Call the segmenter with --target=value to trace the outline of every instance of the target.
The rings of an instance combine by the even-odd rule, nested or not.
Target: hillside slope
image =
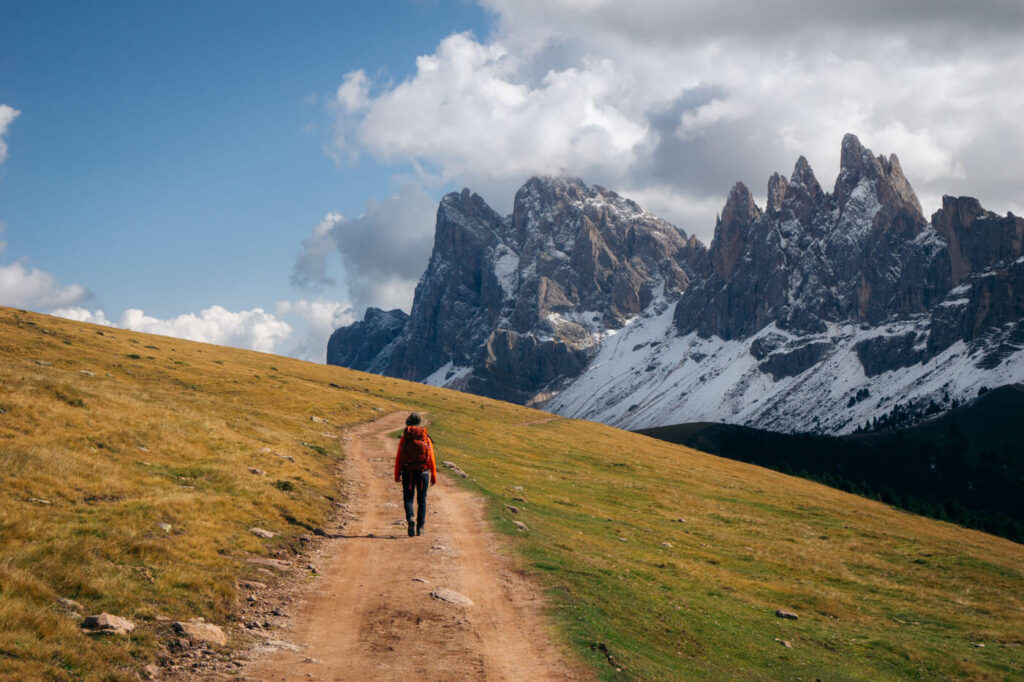
[[[877,497],[912,511],[994,533],[1024,543],[1024,445],[1019,436],[1019,423],[1024,413],[1024,386],[1018,384],[995,388],[967,404],[908,428],[861,433],[837,437],[812,434],[785,434],[728,424],[694,423],[644,429],[640,433],[722,456],[816,479],[839,488]]]
[[[231,648],[241,639],[239,577],[273,581],[247,560],[302,551],[300,537],[323,524],[340,485],[333,472],[345,447],[336,427],[369,420],[383,411],[414,408],[428,412],[441,459],[454,461],[470,475],[465,484],[492,500],[491,517],[529,571],[546,585],[559,631],[600,675],[609,679],[750,678],[1007,678],[1024,669],[1024,548],[1007,541],[911,515],[815,484],[592,423],[568,420],[475,396],[285,358],[97,327],[0,307],[0,636],[0,676],[14,679],[129,678],[173,642],[166,618],[203,617],[226,628]],[[138,626],[129,638],[87,639],[59,598],[76,599],[87,614],[107,611],[131,618]],[[252,525],[280,533],[267,541],[247,532]],[[776,618],[779,608],[799,613],[799,621]]]

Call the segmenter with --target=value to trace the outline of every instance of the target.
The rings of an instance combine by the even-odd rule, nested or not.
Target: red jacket
[[[431,485],[436,484],[436,467],[433,444],[432,441],[426,431],[425,427],[412,427],[415,428],[422,428],[426,436],[428,448],[428,467],[431,474]],[[401,478],[402,462],[401,463],[402,446],[409,431],[410,427],[407,426],[399,443],[395,461],[394,478],[395,482],[400,482]]]

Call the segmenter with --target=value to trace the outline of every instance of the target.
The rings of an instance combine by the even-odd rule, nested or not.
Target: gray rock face
[[[367,309],[363,320],[346,327],[338,328],[330,337],[327,348],[327,363],[342,366],[363,368],[369,371],[380,373],[386,369],[385,361],[390,355],[383,351],[403,332],[409,316],[399,309],[387,311],[372,307]]]
[[[970,197],[944,197],[942,208],[927,220],[896,156],[876,156],[851,134],[842,139],[840,172],[830,192],[823,189],[806,159],[799,157],[788,179],[777,172],[768,181],[766,206],[762,209],[742,182],[732,187],[717,223],[710,248],[611,191],[570,178],[531,178],[516,194],[512,215],[501,217],[469,189],[443,197],[438,209],[434,250],[417,288],[410,315],[369,309],[363,321],[334,332],[329,345],[328,362],[471,392],[628,427],[711,419],[786,430],[848,430],[910,396],[963,400],[980,386],[1024,380],[1024,218],[994,215]],[[854,407],[844,416],[824,413]]]
[[[806,160],[800,157],[788,182],[777,173],[768,181],[769,208],[763,213],[754,203],[747,188],[739,182],[731,192],[719,220],[710,251],[712,264],[710,277],[695,283],[677,308],[675,322],[681,334],[697,331],[702,337],[747,338],[771,323],[796,333],[821,333],[827,323],[851,320],[876,324],[896,314],[919,313],[940,300],[950,284],[949,274],[943,263],[943,244],[921,214],[919,202],[903,174],[896,155],[875,157],[851,134],[842,141],[841,170],[832,193],[823,192]]]
[[[642,210],[637,204],[603,188],[564,178],[531,178],[516,194],[512,215],[501,217],[469,189],[443,197],[438,208],[434,248],[428,266],[417,287],[411,311],[399,332],[400,311],[393,311],[384,328],[380,311],[367,312],[366,320],[335,332],[330,342],[328,362],[403,378],[447,385],[523,404],[582,371],[604,334],[644,311],[657,296],[675,300],[706,260],[706,248],[674,227]]]

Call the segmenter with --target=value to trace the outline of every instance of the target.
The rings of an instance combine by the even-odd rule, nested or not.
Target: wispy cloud
[[[19,116],[21,112],[6,104],[0,104],[0,164],[5,160],[8,152],[8,148],[5,139],[8,128],[13,121]]]
[[[396,193],[380,201],[369,200],[362,215],[350,218],[331,212],[313,228],[311,236],[303,242],[302,249],[295,259],[291,279],[292,284],[301,289],[319,291],[336,284],[335,278],[330,275],[332,258],[337,258],[340,262],[345,288],[353,306],[360,314],[367,305],[389,308],[409,306],[415,286],[427,263],[431,248],[437,202],[418,185],[407,183]]]

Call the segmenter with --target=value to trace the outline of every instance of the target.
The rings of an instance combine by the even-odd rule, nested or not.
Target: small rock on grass
[[[268,539],[275,537],[275,533],[259,527],[251,527],[249,530],[250,532],[259,537]]]
[[[221,628],[217,626],[199,619],[195,619],[188,621],[181,621],[175,622],[172,626],[176,632],[192,641],[197,641],[215,644],[222,646],[227,645],[227,637]]]
[[[776,616],[780,618],[797,620],[799,617],[796,613],[785,610],[780,609],[775,612]]]
[[[455,474],[466,479],[468,476],[458,465],[453,462],[449,461],[442,461],[443,465],[451,470]]]
[[[93,615],[88,617],[83,621],[82,626],[84,630],[91,634],[111,633],[118,635],[126,636],[135,629],[135,624],[127,619],[104,612],[98,615]]]
[[[252,474],[254,475],[265,476],[266,472],[263,470],[259,469],[255,467],[248,467],[248,471]]]
[[[520,509],[518,507],[511,505],[506,505],[507,509],[512,513],[516,513],[515,514],[519,513]]]
[[[317,423],[328,424],[330,423],[328,419],[316,416],[311,416],[311,421]]]
[[[792,649],[792,646],[790,642],[776,637],[775,640],[777,642],[783,646],[787,648]]]
[[[518,530],[525,532],[529,531],[529,527],[524,523],[514,519],[513,523]]]
[[[76,611],[80,611],[84,609],[84,608],[81,604],[74,600],[69,598],[61,598],[57,600],[60,605],[67,609]]]
[[[144,679],[153,680],[158,679],[162,673],[161,668],[155,664],[149,664],[143,667],[142,671]]]

